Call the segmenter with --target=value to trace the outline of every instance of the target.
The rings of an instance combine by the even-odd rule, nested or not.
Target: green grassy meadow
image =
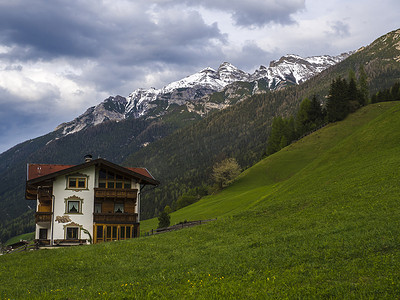
[[[342,122],[331,124],[272,155],[242,173],[230,187],[216,195],[206,197],[194,204],[171,214],[172,224],[185,220],[219,218],[205,225],[133,240],[75,247],[36,251],[0,256],[0,299],[136,299],[242,299],[328,298],[345,299],[397,299],[400,293],[400,103],[390,102],[366,106]],[[142,231],[157,227],[155,219],[141,222]]]
[[[35,233],[33,232],[29,233],[27,233],[16,236],[8,240],[4,243],[4,246],[6,246],[19,242],[21,240],[33,241],[35,237]]]

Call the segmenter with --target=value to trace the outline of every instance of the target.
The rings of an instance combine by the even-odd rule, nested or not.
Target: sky
[[[161,88],[167,84],[209,67],[217,69],[220,64],[226,61],[251,74],[261,65],[268,66],[270,62],[288,54],[295,54],[305,57],[319,55],[334,55],[358,49],[371,43],[377,38],[400,27],[400,1],[396,0],[318,0],[134,0],[79,0],[75,1],[59,0],[0,0],[0,153],[19,143],[48,133],[61,123],[70,121],[109,96],[121,95],[126,97],[137,88]]]

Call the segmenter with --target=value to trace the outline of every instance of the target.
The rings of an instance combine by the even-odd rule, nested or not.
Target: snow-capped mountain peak
[[[198,72],[188,76],[180,80],[171,83],[162,88],[162,92],[170,92],[175,89],[192,88],[198,86],[206,86],[215,89],[219,89],[223,87],[223,83],[220,80],[217,71],[210,67],[208,67]]]
[[[238,81],[251,82],[256,81],[253,93],[258,91],[258,80],[264,80],[270,90],[280,89],[289,84],[300,84],[324,70],[348,57],[351,53],[345,53],[338,56],[332,56],[326,55],[303,58],[297,55],[291,54],[282,57],[278,60],[270,62],[269,67],[261,66],[252,74],[243,71],[228,62],[223,62],[216,70],[210,67],[205,68],[195,73],[173,82],[159,89],[153,87],[148,89],[139,88],[134,91],[126,98],[120,96],[110,97],[98,105],[90,108],[82,115],[70,122],[59,125],[55,130],[62,130],[63,135],[77,132],[90,126],[99,124],[107,120],[117,121],[125,118],[146,116],[150,111],[161,103],[166,103],[165,107],[174,104],[181,105],[200,100],[205,96],[222,90],[228,85]],[[227,105],[216,104],[211,106],[221,109]],[[159,109],[158,115],[163,114],[163,109]]]
[[[219,67],[217,72],[219,77],[221,81],[223,81],[225,85],[238,81],[249,81],[251,75],[239,69],[233,65],[227,62],[223,62]]]
[[[258,80],[264,78],[268,80],[270,89],[280,89],[282,82],[289,82],[295,84],[299,84],[307,80],[331,66],[336,64],[349,56],[351,53],[345,53],[338,56],[331,56],[327,55],[307,57],[306,58],[293,54],[289,54],[280,58],[279,60],[271,61],[268,68],[264,66],[260,66],[251,77],[254,80]]]

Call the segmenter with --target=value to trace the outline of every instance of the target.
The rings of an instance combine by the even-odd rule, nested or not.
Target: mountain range
[[[143,195],[142,214],[144,218],[153,217],[167,205],[171,205],[179,196],[192,190],[211,184],[210,175],[214,164],[228,157],[235,157],[243,170],[258,162],[265,152],[273,117],[294,115],[303,99],[315,95],[322,100],[326,99],[331,81],[339,76],[346,78],[350,69],[357,73],[361,65],[365,69],[371,94],[391,86],[400,79],[400,30],[396,30],[379,38],[369,45],[342,58],[330,58],[326,56],[302,59],[297,56],[286,56],[270,64],[269,68],[261,67],[252,74],[241,71],[227,63],[222,64],[218,70],[206,69],[160,89],[136,90],[126,97],[118,96],[110,97],[72,121],[61,125],[56,130],[37,138],[18,144],[0,155],[0,240],[4,241],[8,236],[32,230],[35,203],[24,200],[26,163],[80,164],[85,154],[91,153],[95,157],[100,157],[125,166],[147,167],[162,184],[158,188]],[[325,68],[320,63],[324,58],[333,63]],[[311,70],[320,73],[312,75]],[[205,86],[199,86],[200,80]],[[234,81],[236,77],[243,80]]]
[[[222,90],[233,83],[240,82],[250,82],[254,84],[251,94],[258,93],[267,90],[278,90],[288,85],[300,84],[324,70],[348,57],[352,53],[344,53],[337,56],[326,55],[303,58],[296,55],[289,55],[281,57],[278,61],[272,61],[268,68],[262,65],[252,74],[243,71],[228,62],[222,63],[217,70],[208,67],[196,73],[169,84],[160,89],[152,87],[148,89],[138,88],[127,97],[117,96],[111,96],[96,106],[88,108],[86,112],[71,121],[58,126],[54,131],[60,131],[62,135],[72,134],[88,127],[97,125],[105,121],[118,121],[126,119],[143,117],[154,118],[166,113],[171,104],[186,105],[188,110],[203,116],[211,110],[224,108],[228,105],[234,104],[228,99],[223,103],[215,102],[209,95]]]

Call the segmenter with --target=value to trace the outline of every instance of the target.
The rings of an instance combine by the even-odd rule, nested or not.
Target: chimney
[[[86,163],[92,161],[92,155],[90,154],[88,154],[84,156],[84,159]]]

